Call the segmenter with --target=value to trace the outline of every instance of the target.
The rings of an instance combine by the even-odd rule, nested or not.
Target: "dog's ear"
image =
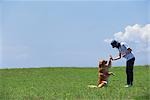
[[[104,60],[100,60],[99,63],[99,68],[101,68],[104,62]]]
[[[99,68],[103,67],[102,66],[102,62],[100,60],[99,62]]]
[[[100,60],[99,63],[99,65],[102,65],[103,64],[103,60]]]

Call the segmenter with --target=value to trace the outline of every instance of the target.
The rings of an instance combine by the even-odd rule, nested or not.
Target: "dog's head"
[[[103,66],[108,63],[107,62],[106,60],[100,60],[99,62],[99,66]]]

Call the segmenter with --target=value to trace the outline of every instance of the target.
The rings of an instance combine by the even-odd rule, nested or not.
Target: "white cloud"
[[[136,52],[150,52],[150,24],[147,24],[143,26],[138,24],[136,24],[132,26],[128,26],[126,27],[124,32],[120,32],[114,33],[114,35],[113,39],[117,40],[120,41],[124,41],[130,44],[130,43],[133,44],[136,50]],[[106,39],[103,41],[110,43],[110,42],[112,39]]]
[[[128,26],[125,28],[125,32],[119,32],[114,34],[114,37],[116,40],[128,42],[129,43],[133,43],[136,49],[136,52],[150,52],[149,48],[150,44],[150,24],[144,25],[146,26],[142,26],[140,25],[136,24],[132,26]]]
[[[105,39],[104,41],[108,43],[112,43],[110,42],[114,39]]]
[[[125,32],[119,32],[114,34],[115,39],[122,41],[125,41],[139,43],[146,43],[150,42],[150,24],[144,25],[146,26],[142,26],[140,25],[136,24],[132,26],[128,26],[125,28]]]

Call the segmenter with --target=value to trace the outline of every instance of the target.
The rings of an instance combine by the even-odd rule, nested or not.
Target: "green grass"
[[[86,86],[91,84],[96,85],[97,81],[97,68],[39,68],[17,69],[0,69],[0,100],[149,100],[150,98],[150,89],[149,91],[150,85],[149,86],[150,82],[149,83],[150,76],[149,71],[149,67],[143,66],[135,66],[134,69],[134,86],[129,88],[124,88],[126,81],[125,67],[115,67],[111,68],[111,72],[112,71],[117,75],[109,77],[109,83],[107,87],[101,88],[89,88]]]

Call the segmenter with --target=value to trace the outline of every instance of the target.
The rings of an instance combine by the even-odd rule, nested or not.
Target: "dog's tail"
[[[97,86],[95,85],[88,85],[89,88],[97,88]]]

